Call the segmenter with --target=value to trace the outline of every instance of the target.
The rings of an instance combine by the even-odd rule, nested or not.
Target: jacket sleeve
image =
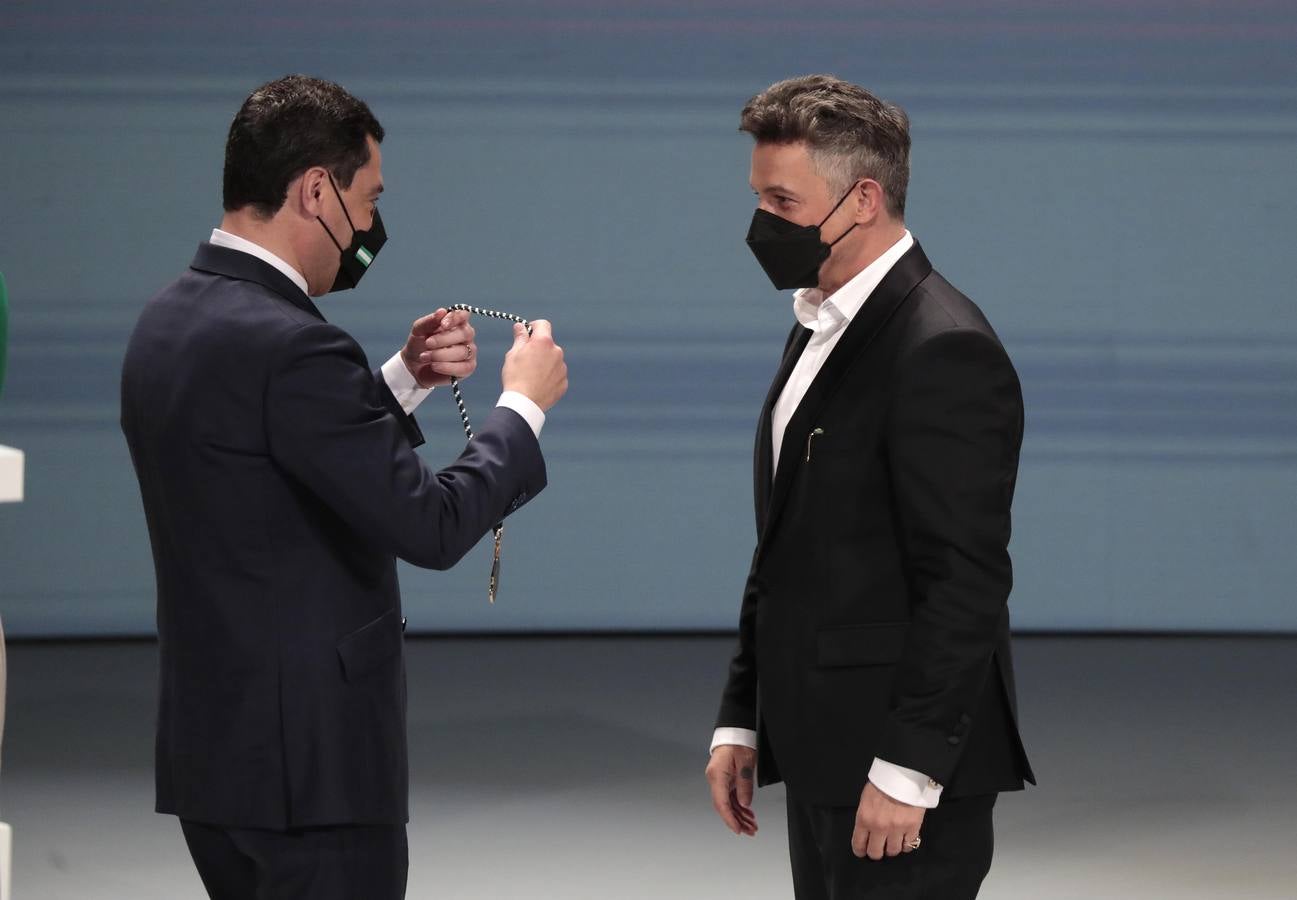
[[[537,439],[525,421],[512,410],[497,408],[484,420],[458,460],[437,472],[429,467],[413,451],[409,417],[391,412],[358,344],[342,330],[323,322],[300,326],[285,338],[267,386],[266,425],[273,460],[368,540],[415,565],[443,570],[453,565],[495,524],[536,495],[546,484],[545,467]]]
[[[1010,518],[1022,432],[1022,404],[1019,381],[1003,348],[990,335],[973,329],[955,328],[921,343],[900,365],[887,427],[888,454],[911,593],[912,619],[904,652],[894,674],[893,706],[876,757],[918,771],[944,785],[954,771],[992,661],[994,647],[1003,630],[1013,573],[1009,556]]]
[[[738,641],[730,661],[727,678],[715,727],[735,727],[756,730],[757,676],[755,650],[755,634],[758,590],[755,570],[756,554],[754,550],[753,564],[745,585],[740,612]]]
[[[426,441],[413,415],[406,413],[392,391],[386,380],[381,367],[372,371],[373,377],[382,405],[391,413],[403,430],[412,448],[418,448]]]

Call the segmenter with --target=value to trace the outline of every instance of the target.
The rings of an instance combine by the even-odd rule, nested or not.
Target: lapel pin
[[[806,454],[806,462],[811,462],[811,456],[812,444],[814,437],[823,435],[825,433],[823,428],[817,426],[808,436]]]

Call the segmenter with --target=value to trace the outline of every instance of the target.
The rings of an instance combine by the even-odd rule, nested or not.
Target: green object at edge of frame
[[[8,330],[8,313],[7,296],[3,274],[0,272],[0,394],[2,394],[5,380]]]

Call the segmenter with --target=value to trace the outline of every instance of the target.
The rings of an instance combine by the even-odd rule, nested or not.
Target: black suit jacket
[[[875,757],[928,774],[954,796],[1018,789],[1032,774],[1017,731],[1007,602],[1012,578],[1007,546],[1023,419],[1019,381],[1008,357],[981,311],[940,276],[916,243],[894,266],[858,312],[809,388],[786,428],[777,475],[771,480],[771,411],[811,333],[796,325],[761,415],[755,447],[755,491],[758,540],[742,601],[738,641],[716,724],[757,729],[761,784],[782,780],[806,802],[854,806]]]
[[[395,558],[430,568],[449,568],[499,520],[545,487],[544,464],[535,435],[517,413],[499,408],[484,420],[459,460],[439,472],[428,468],[414,452],[422,437],[350,335],[325,321],[308,297],[279,271],[250,255],[203,243],[189,270],[146,305],[130,341],[122,376],[122,423],[141,488],[156,570],[161,673],[156,750],[157,810],[200,822],[248,827],[279,828],[344,823],[401,823],[407,820],[406,702],[401,609]]]

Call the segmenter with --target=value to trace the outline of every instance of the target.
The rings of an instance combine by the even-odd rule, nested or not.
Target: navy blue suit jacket
[[[491,527],[545,487],[545,467],[536,437],[517,413],[500,407],[484,420],[458,461],[438,472],[425,465],[413,450],[423,439],[354,339],[325,321],[308,297],[277,269],[247,254],[203,243],[188,271],[147,304],[132,335],[122,374],[122,423],[140,485],[156,570],[161,673],[156,750],[157,810],[201,822],[245,827],[280,828],[346,823],[400,823],[407,820],[406,702],[401,607],[395,559],[438,570],[454,565]]]

